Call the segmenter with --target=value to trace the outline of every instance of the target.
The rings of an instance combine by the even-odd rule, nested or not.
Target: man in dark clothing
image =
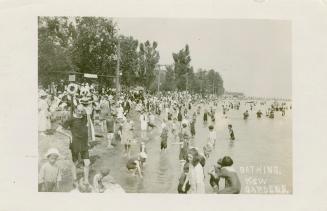
[[[88,178],[89,172],[89,166],[90,164],[88,146],[88,135],[87,118],[85,108],[81,104],[77,106],[72,117],[63,124],[61,128],[59,125],[57,131],[69,137],[70,141],[69,147],[71,151],[72,155],[72,159],[74,164],[72,170],[74,183],[77,183],[76,169],[79,159],[79,155],[84,162],[84,174],[85,184],[89,184]],[[71,133],[71,136],[63,131],[62,128],[69,129]]]

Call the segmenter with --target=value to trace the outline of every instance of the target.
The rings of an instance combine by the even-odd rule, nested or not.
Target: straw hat
[[[47,159],[49,155],[54,154],[58,156],[59,158],[60,154],[58,150],[59,149],[54,148],[50,148],[49,150],[48,148],[47,154],[46,152],[45,156]]]

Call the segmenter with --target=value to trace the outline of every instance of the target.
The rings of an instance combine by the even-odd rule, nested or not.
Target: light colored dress
[[[123,128],[121,144],[126,144],[130,145],[134,139],[133,126],[133,124],[129,122],[125,122],[124,126],[123,124]]]
[[[209,131],[208,143],[213,146],[215,145],[216,141],[216,137],[217,135],[215,131]]]
[[[38,130],[39,132],[43,132],[49,129],[51,129],[50,114],[50,112],[48,110],[48,105],[47,100],[43,99],[40,99],[38,103]]]
[[[189,174],[189,180],[191,188],[190,189],[189,193],[194,194],[204,194],[205,192],[204,175],[203,168],[199,162],[195,167],[192,165],[190,165]]]
[[[147,119],[146,115],[142,114],[140,116],[141,130],[145,131],[146,129],[147,131],[148,121],[148,117]]]

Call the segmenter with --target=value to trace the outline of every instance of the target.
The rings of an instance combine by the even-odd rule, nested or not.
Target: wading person
[[[164,151],[166,151],[167,147],[168,131],[168,130],[167,126],[163,128],[162,131],[161,136],[160,134],[161,140],[161,152]]]
[[[246,110],[243,114],[243,118],[244,120],[248,119],[249,115],[248,110]]]
[[[230,140],[235,140],[234,132],[231,124],[229,124],[228,127],[230,138]]]
[[[61,128],[60,125],[56,130],[69,137],[70,141],[70,145],[69,147],[71,151],[72,155],[72,159],[74,164],[72,168],[73,179],[75,184],[77,184],[76,167],[79,160],[79,155],[83,159],[84,165],[84,180],[85,184],[89,184],[88,178],[89,174],[89,166],[90,164],[88,146],[88,129],[87,122],[88,122],[85,109],[80,103],[77,107],[72,117],[63,124]],[[72,136],[69,135],[62,130],[62,127],[70,130]]]
[[[209,132],[207,144],[203,147],[203,151],[206,158],[209,158],[210,154],[214,148],[215,147],[216,139],[216,135],[217,135],[215,131],[214,132],[214,128],[211,124],[209,127]]]
[[[106,96],[102,96],[101,100],[100,101],[99,108],[100,106],[100,112],[99,117],[100,115],[101,128],[103,132],[106,132],[106,126],[107,120],[111,115],[110,108],[110,104],[108,100],[108,97]]]
[[[181,174],[179,178],[179,182],[178,187],[177,189],[179,194],[185,194],[189,191],[190,187],[189,178],[188,180],[189,167],[189,163],[186,163],[183,168],[183,172]]]
[[[263,113],[262,114],[261,110],[258,110],[257,114],[256,112],[257,118],[261,118],[261,117]]]
[[[147,139],[146,132],[147,134],[148,120],[147,116],[146,116],[144,111],[142,111],[140,117],[139,116],[141,128],[141,138],[143,141]]]
[[[181,108],[179,108],[178,112],[177,119],[180,124],[180,129],[182,125],[183,116],[181,110]]]
[[[196,116],[196,114],[195,111],[192,117],[192,119],[190,123],[190,130],[192,137],[194,137],[196,133],[195,130]]]
[[[201,158],[198,152],[195,148],[191,148],[193,149],[190,149],[188,156],[189,167],[188,180],[190,184],[190,188],[189,193],[194,194],[198,194],[205,193],[204,174],[203,168],[200,162]]]
[[[134,126],[133,121],[129,120],[124,124],[123,128],[122,139],[122,143],[124,146],[124,156],[128,156],[126,157],[130,158],[130,150],[132,142],[134,138],[134,132],[133,134],[134,128]]]
[[[129,171],[135,176],[137,172],[141,179],[144,176],[142,175],[143,169],[143,164],[146,160],[147,156],[146,154],[142,152],[143,153],[139,153],[137,157],[130,158],[127,162],[126,166],[128,170]]]
[[[208,112],[206,108],[203,115],[203,120],[205,124],[207,122],[208,114]]]
[[[113,144],[112,142],[114,138],[115,125],[115,121],[111,115],[109,113],[109,115],[106,120],[106,136],[108,144],[107,147],[108,149],[112,149],[113,148],[112,144]]]
[[[94,176],[93,181],[93,191],[97,193],[103,193],[105,190],[105,188],[102,181],[104,177],[108,176],[110,172],[110,169],[108,169],[104,168],[99,171],[101,172],[99,172]]]

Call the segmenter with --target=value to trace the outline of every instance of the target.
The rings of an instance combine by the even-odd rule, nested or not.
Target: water
[[[242,187],[241,193],[268,193],[270,187],[270,193],[276,193],[273,191],[283,189],[290,193],[292,192],[292,110],[286,110],[286,115],[282,116],[280,112],[275,112],[275,119],[270,119],[263,115],[261,119],[257,119],[255,112],[259,108],[264,112],[265,108],[260,106],[252,111],[249,110],[250,116],[248,120],[243,120],[242,114],[246,108],[241,107],[239,111],[232,110],[227,113],[228,117],[226,120],[222,115],[221,106],[218,106],[216,112],[215,130],[217,131],[217,142],[214,150],[207,161],[204,169],[206,176],[205,181],[207,193],[212,193],[212,189],[209,184],[209,177],[207,173],[217,161],[221,157],[228,155],[232,157],[234,161],[234,167],[238,173],[241,181]],[[122,156],[122,146],[117,146],[114,150],[101,149],[102,154],[100,159],[95,163],[95,169],[105,166],[111,168],[111,174],[122,187],[129,193],[177,193],[177,189],[178,179],[180,175],[180,169],[178,157],[179,153],[179,146],[170,144],[174,141],[169,136],[167,152],[160,152],[160,138],[158,129],[148,132],[149,139],[146,143],[148,154],[148,159],[144,171],[143,180],[137,176],[133,176],[127,171],[126,166],[127,158]],[[202,119],[203,113],[197,116],[196,128],[196,132],[194,144],[201,149],[207,141],[208,124],[213,124],[209,121],[207,125],[204,125]],[[229,139],[227,124],[232,124],[236,139],[233,143]],[[139,145],[133,145],[131,154],[136,155],[139,150]],[[268,186],[273,184],[273,188]],[[136,131],[139,129],[137,124]]]

